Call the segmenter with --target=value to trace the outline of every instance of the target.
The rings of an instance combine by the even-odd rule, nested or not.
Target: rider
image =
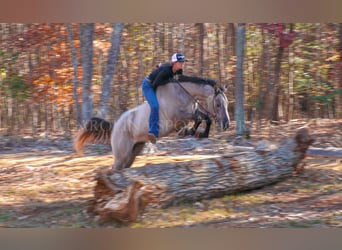
[[[172,80],[175,76],[184,74],[183,73],[184,62],[186,62],[185,56],[179,53],[174,53],[171,58],[171,63],[163,64],[156,69],[145,78],[142,83],[142,91],[149,105],[151,110],[149,120],[148,138],[154,145],[159,134],[159,106],[158,101],[156,95],[156,90],[158,86],[164,85]]]

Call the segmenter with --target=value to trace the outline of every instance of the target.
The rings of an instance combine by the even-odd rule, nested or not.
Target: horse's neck
[[[182,87],[183,88],[195,98],[199,100],[201,102],[207,102],[208,98],[212,97],[214,95],[214,91],[215,92],[213,87],[207,84],[200,84],[189,82],[181,82],[183,83],[179,83]]]
[[[196,98],[199,102],[208,112],[213,114],[215,112],[214,109],[215,90],[213,86],[206,84],[202,84],[187,82],[189,83],[182,84],[182,85],[190,94]]]
[[[157,95],[159,103],[162,103],[163,109],[170,110],[175,107],[183,109],[192,108],[195,101],[198,101],[203,105],[207,107],[208,103],[213,98],[215,91],[213,87],[207,84],[200,84],[189,82],[174,82],[158,87]]]

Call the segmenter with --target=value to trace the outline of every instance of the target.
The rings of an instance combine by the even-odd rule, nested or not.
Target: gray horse
[[[210,125],[210,116],[214,117],[223,130],[229,128],[228,100],[224,93],[221,89],[209,84],[198,82],[176,82],[171,82],[157,88],[157,97],[159,101],[160,111],[159,110],[160,123],[159,138],[166,136],[172,132],[187,124],[191,121],[195,120],[195,128],[191,129],[194,133],[201,120],[198,115],[203,117],[207,122],[206,135],[203,137],[208,137]],[[123,113],[114,125],[111,123],[100,118],[92,118],[80,132],[76,138],[74,146],[79,155],[83,155],[83,147],[85,143],[100,143],[107,144],[111,143],[113,153],[115,158],[113,168],[115,170],[119,170],[130,167],[136,157],[141,151],[148,140],[148,119],[150,111],[149,105],[146,102],[138,106]]]

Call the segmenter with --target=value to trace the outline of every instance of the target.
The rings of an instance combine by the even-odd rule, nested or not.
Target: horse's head
[[[230,120],[230,118],[228,112],[228,100],[224,92],[225,89],[221,87],[216,87],[215,90],[215,94],[213,100],[213,110],[216,117],[216,119],[219,124],[221,129],[225,130],[229,128]]]
[[[225,130],[229,128],[230,119],[228,112],[228,100],[224,92],[226,88],[219,87],[214,80],[210,79],[206,79],[197,77],[189,77],[182,75],[182,82],[178,82],[178,84],[173,86],[180,86],[180,93],[187,93],[186,96],[192,101],[197,100],[202,106],[198,107],[205,113],[211,114],[220,125],[221,129]]]

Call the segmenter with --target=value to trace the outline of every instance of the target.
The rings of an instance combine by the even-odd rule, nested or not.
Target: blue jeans
[[[151,110],[149,120],[149,128],[148,132],[154,134],[157,138],[159,134],[159,105],[154,88],[153,87],[145,78],[142,83],[142,91],[149,105]]]

